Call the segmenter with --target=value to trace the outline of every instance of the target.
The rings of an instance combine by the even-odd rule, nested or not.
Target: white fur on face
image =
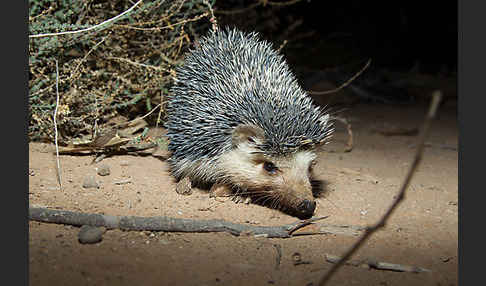
[[[289,201],[294,201],[306,199],[313,200],[310,182],[310,175],[309,170],[312,163],[316,156],[312,151],[300,151],[284,156],[278,157],[272,157],[264,156],[254,147],[249,144],[242,144],[223,155],[218,161],[219,169],[223,171],[227,181],[241,188],[272,192],[275,192]],[[271,162],[279,169],[275,174],[271,174],[263,168],[264,162]]]

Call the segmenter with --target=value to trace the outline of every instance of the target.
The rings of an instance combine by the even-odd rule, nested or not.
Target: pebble
[[[163,245],[167,245],[171,243],[167,240],[165,239],[159,239],[158,242]]]
[[[80,229],[80,230],[78,234],[78,241],[83,244],[92,244],[100,242],[102,240],[102,236],[106,231],[107,230],[103,227],[96,227],[87,225],[83,225]]]
[[[176,188],[176,192],[181,195],[191,195],[192,193],[191,182],[189,178],[187,177],[185,177],[177,183]]]
[[[97,174],[101,176],[105,176],[110,175],[110,167],[106,164],[101,164],[101,165],[97,167]]]
[[[93,175],[90,175],[86,176],[83,182],[82,188],[99,188],[99,184],[98,183]]]

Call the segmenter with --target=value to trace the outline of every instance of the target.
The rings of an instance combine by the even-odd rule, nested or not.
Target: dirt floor
[[[30,285],[315,285],[332,264],[325,260],[326,254],[341,255],[358,237],[342,235],[313,235],[281,239],[247,236],[235,236],[228,233],[167,233],[109,230],[104,234],[101,242],[94,244],[82,244],[78,242],[78,227],[30,221],[29,252]],[[61,156],[63,191],[58,189],[53,145],[41,143],[29,143],[29,205],[65,210],[114,215],[159,216],[199,219],[217,218],[237,223],[259,225],[280,225],[295,222],[296,218],[263,206],[226,201],[222,202],[210,197],[206,191],[197,190],[187,197],[175,193],[175,184],[163,159],[151,156],[144,157],[124,155],[110,157],[92,165],[93,156]],[[458,268],[458,153],[457,104],[449,103],[441,107],[437,120],[433,123],[423,160],[411,183],[406,198],[384,229],[374,234],[352,259],[374,259],[379,261],[428,268],[431,272],[421,273],[396,272],[345,266],[337,272],[329,285],[457,285]],[[343,152],[347,138],[346,129],[338,123],[334,140],[320,152],[316,172],[319,178],[326,181],[326,194],[317,200],[316,216],[328,216],[326,223],[338,225],[365,226],[376,222],[393,200],[412,161],[417,135],[385,136],[378,131],[421,127],[427,105],[394,106],[359,104],[341,113],[351,122],[354,138],[354,149],[350,152]],[[95,177],[100,188],[82,188],[83,182],[90,175]],[[110,174],[106,176],[97,175],[97,170],[103,163],[109,166]],[[281,250],[281,260],[277,263],[279,246]],[[303,263],[294,263],[299,254]]]

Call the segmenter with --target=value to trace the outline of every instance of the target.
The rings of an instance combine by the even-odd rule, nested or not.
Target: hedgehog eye
[[[271,174],[275,174],[278,170],[278,168],[271,162],[266,161],[265,163],[264,161],[263,167],[265,170],[266,171]]]
[[[255,141],[253,137],[249,137],[248,136],[247,141],[253,144],[255,144]]]

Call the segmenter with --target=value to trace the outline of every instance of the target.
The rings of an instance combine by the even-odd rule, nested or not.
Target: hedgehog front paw
[[[210,195],[210,197],[214,198],[219,201],[222,202],[227,201],[225,200],[221,200],[222,197],[228,198],[228,197],[232,196],[232,190],[227,185],[213,184],[210,189],[209,191]]]

